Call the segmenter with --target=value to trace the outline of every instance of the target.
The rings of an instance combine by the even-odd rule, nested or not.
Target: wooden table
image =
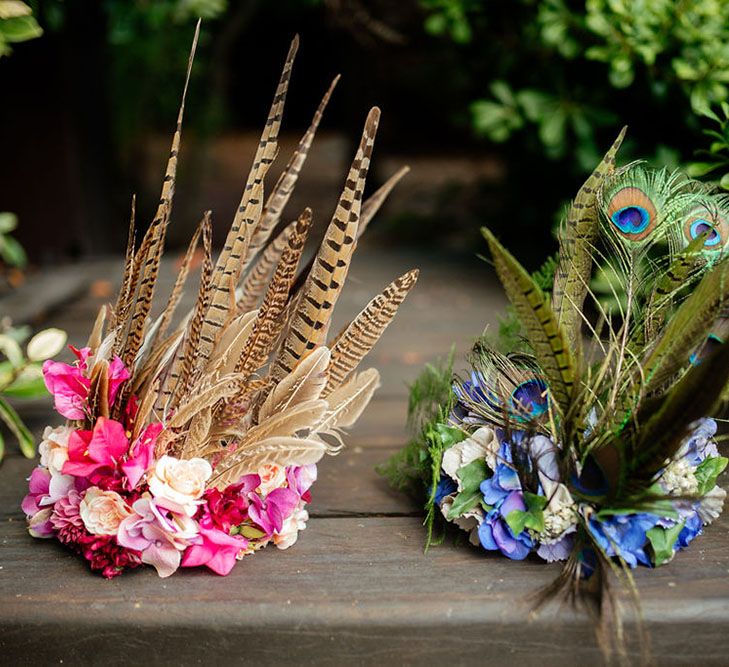
[[[271,547],[243,560],[226,579],[201,570],[181,570],[170,579],[160,579],[151,568],[131,572],[109,582],[89,573],[84,562],[56,543],[29,538],[19,504],[33,463],[11,454],[0,471],[0,664],[211,664],[292,662],[298,664],[412,664],[581,665],[602,663],[586,618],[565,609],[550,608],[531,619],[528,596],[551,580],[560,569],[537,561],[513,562],[471,547],[448,542],[423,554],[422,508],[390,489],[372,469],[405,442],[406,385],[423,363],[447,352],[453,341],[462,352],[486,323],[493,323],[504,303],[486,265],[467,259],[447,259],[362,247],[338,313],[340,321],[350,316],[396,273],[419,264],[423,269],[420,283],[369,360],[382,370],[383,386],[364,417],[350,435],[347,448],[340,456],[322,461],[310,508],[312,519],[294,547],[284,552]],[[662,665],[729,664],[729,512],[687,551],[658,571],[636,570],[655,662]],[[74,343],[81,343],[106,289],[105,277],[116,274],[118,262],[99,262],[77,268],[85,277],[83,293],[61,309],[46,314],[42,323],[67,328]],[[46,402],[24,406],[35,433],[56,420]],[[164,280],[169,285],[173,273],[168,265]]]

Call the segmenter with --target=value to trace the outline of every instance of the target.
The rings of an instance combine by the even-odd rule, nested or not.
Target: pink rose
[[[131,510],[119,494],[113,491],[102,490],[97,487],[91,487],[86,492],[79,506],[79,513],[88,532],[94,535],[116,535],[120,524],[125,518],[131,514]]]

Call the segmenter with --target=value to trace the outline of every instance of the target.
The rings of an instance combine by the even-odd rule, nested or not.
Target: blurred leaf
[[[58,354],[63,348],[67,339],[67,334],[62,330],[55,328],[49,328],[38,333],[30,340],[27,346],[27,356],[30,361],[43,361],[51,358]]]
[[[8,212],[0,212],[0,234],[4,234],[13,231],[17,226],[17,217],[14,213]]]
[[[26,266],[27,262],[27,256],[25,251],[17,240],[10,236],[0,236],[0,255],[7,264],[14,267],[22,268]]]
[[[0,0],[0,20],[30,15],[32,14],[31,8],[25,3],[18,0]]]
[[[0,32],[6,42],[13,43],[18,43],[30,40],[40,36],[44,33],[33,16],[19,16],[19,17],[7,19],[0,21]]]
[[[42,371],[39,366],[32,365],[25,368],[11,385],[2,390],[3,394],[13,398],[20,398],[27,399],[43,397],[48,395],[43,376]]]
[[[0,334],[0,352],[5,355],[10,363],[16,368],[20,367],[24,362],[24,357],[21,348],[15,340],[6,334]]]
[[[35,455],[35,443],[32,435],[20,418],[17,413],[7,401],[0,397],[0,419],[2,419],[17,439],[22,453],[27,458],[33,458]]]

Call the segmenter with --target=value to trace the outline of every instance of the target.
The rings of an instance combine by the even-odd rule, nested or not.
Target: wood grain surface
[[[168,579],[159,579],[152,568],[130,572],[110,582],[90,573],[83,562],[56,543],[29,538],[19,504],[33,463],[11,453],[0,469],[0,664],[147,665],[242,664],[398,664],[587,665],[603,663],[586,618],[567,609],[550,608],[533,618],[528,597],[553,578],[560,568],[533,560],[517,562],[451,541],[423,553],[422,510],[409,499],[392,491],[373,469],[405,440],[406,385],[423,363],[447,352],[452,342],[462,351],[487,322],[494,323],[503,301],[487,266],[467,260],[446,260],[361,248],[338,314],[341,322],[355,314],[373,292],[410,266],[421,265],[421,282],[369,361],[382,369],[383,387],[347,441],[348,447],[341,455],[322,461],[310,508],[312,517],[295,546],[284,552],[271,547],[241,561],[226,579],[202,570],[182,570]],[[642,596],[644,619],[652,638],[653,661],[659,665],[729,665],[729,515],[724,516],[673,562],[653,572],[643,568],[634,573]],[[82,342],[105,291],[96,284],[75,302],[47,315],[44,324],[66,327],[75,343]],[[46,401],[19,406],[37,435],[46,423],[58,422]],[[116,261],[102,271],[89,271],[89,282],[116,274]],[[172,266],[168,265],[164,280],[172,282]]]

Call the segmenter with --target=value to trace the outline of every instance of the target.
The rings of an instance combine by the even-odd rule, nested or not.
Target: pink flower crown
[[[219,256],[213,262],[211,213],[207,211],[193,237],[164,310],[154,321],[150,315],[172,204],[179,149],[184,96],[156,215],[136,249],[133,215],[124,273],[116,304],[101,309],[86,348],[77,351],[74,365],[48,361],[43,368],[46,385],[67,425],[46,429],[40,446],[41,462],[30,477],[30,489],[22,504],[34,537],[54,537],[80,554],[107,578],[146,562],[167,577],[179,567],[204,566],[226,575],[237,560],[273,541],[280,549],[292,545],[308,519],[306,508],[321,456],[340,451],[342,431],[356,423],[380,382],[376,368],[357,372],[360,362],[381,336],[417,279],[416,269],[391,282],[337,337],[329,338],[332,314],[344,284],[358,238],[406,169],[402,169],[368,199],[362,199],[379,117],[377,107],[370,112],[331,221],[312,263],[298,271],[312,219],[310,208],[281,230],[279,224],[336,80],[325,94],[312,122],[268,197],[264,198],[265,174],[278,153],[277,139],[298,38],[293,39],[240,204]],[[203,251],[196,302],[176,328],[171,327],[199,243]]]

